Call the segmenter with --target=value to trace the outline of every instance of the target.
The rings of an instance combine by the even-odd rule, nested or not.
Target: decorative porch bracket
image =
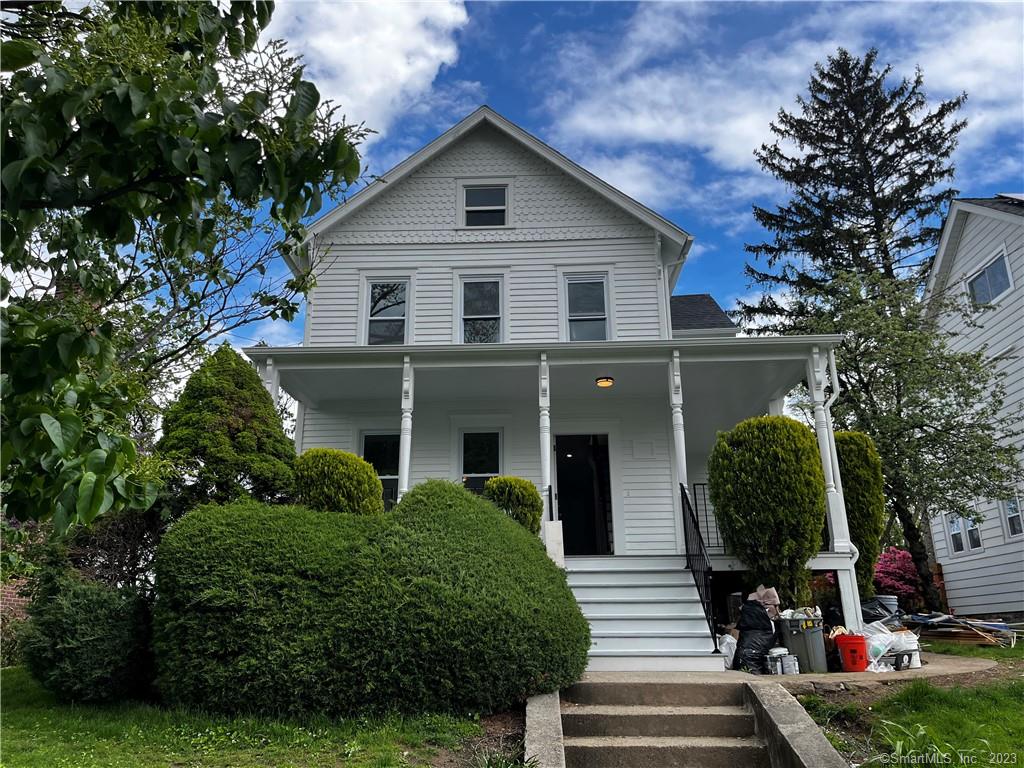
[[[403,362],[402,386],[401,395],[401,418],[399,456],[398,487],[397,495],[399,500],[408,491],[410,478],[412,419],[414,396],[414,369],[409,355],[405,355]]]
[[[273,357],[267,357],[265,363],[257,363],[257,371],[264,385],[271,397],[276,410],[279,403],[280,387],[280,374],[274,363]]]

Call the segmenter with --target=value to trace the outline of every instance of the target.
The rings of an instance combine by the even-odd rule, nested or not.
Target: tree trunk
[[[893,502],[893,507],[901,524],[908,550],[911,555],[917,571],[926,607],[930,611],[941,611],[941,598],[933,581],[928,551],[921,530],[916,521],[910,507],[903,498],[895,498]]]

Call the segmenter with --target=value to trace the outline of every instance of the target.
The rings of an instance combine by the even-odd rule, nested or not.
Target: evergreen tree
[[[874,440],[882,461],[889,514],[898,520],[915,563],[928,607],[938,608],[939,596],[932,582],[926,536],[927,522],[934,514],[953,513],[975,518],[972,499],[1004,496],[1019,471],[1014,452],[1005,446],[1014,433],[1011,419],[1001,412],[1005,387],[983,353],[956,353],[936,322],[939,312],[965,310],[953,297],[933,297],[925,307],[921,293],[941,231],[942,213],[958,192],[948,186],[955,173],[951,157],[965,122],[955,116],[966,94],[929,108],[920,71],[910,80],[891,81],[891,66],[879,67],[875,49],[860,59],[841,49],[824,64],[815,65],[807,97],[798,97],[796,112],[781,111],[771,127],[778,140],[755,153],[763,169],[786,184],[790,199],[773,211],[755,206],[754,217],[772,236],[771,241],[746,246],[760,264],[747,264],[747,275],[766,291],[759,302],[739,305],[742,318],[763,333],[843,333],[837,356],[841,393],[832,411],[838,426],[866,433]]]
[[[172,517],[200,504],[210,502],[226,502],[245,496],[267,502],[281,501],[290,497],[293,479],[294,444],[286,436],[272,400],[253,367],[225,343],[191,375],[179,399],[167,409],[163,421],[163,434],[156,449],[178,465],[178,475],[169,481],[166,498]]]

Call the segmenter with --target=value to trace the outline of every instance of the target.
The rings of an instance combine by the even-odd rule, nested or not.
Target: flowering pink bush
[[[924,601],[917,572],[910,553],[906,550],[895,547],[888,547],[880,554],[875,568],[874,583],[878,594],[898,596],[901,607],[905,610],[917,610]]]

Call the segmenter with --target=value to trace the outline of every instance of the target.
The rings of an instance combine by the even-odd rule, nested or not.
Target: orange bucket
[[[867,651],[866,637],[860,635],[839,635],[834,638],[840,656],[843,672],[862,672],[867,669],[869,662]]]

